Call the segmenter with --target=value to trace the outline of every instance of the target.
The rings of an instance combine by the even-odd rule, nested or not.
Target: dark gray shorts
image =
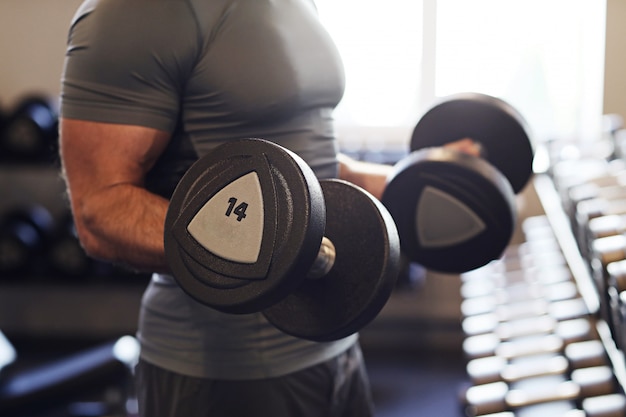
[[[359,345],[355,344],[351,349],[326,362],[282,377],[260,380],[230,381],[205,379],[181,375],[158,367],[141,360],[136,369],[137,391],[140,416],[145,417],[346,417],[373,417],[373,406],[368,378]]]

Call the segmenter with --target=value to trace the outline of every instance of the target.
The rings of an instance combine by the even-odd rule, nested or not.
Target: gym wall
[[[0,67],[0,106],[9,107],[21,96],[34,91],[58,96],[60,89],[60,76],[62,69],[67,31],[73,15],[82,0],[2,0],[0,4],[0,55],[2,63]]]
[[[621,0],[607,0],[607,28],[605,66],[604,103],[604,113],[614,113],[626,116],[626,82],[624,75],[626,68],[626,54],[624,54],[624,41],[626,38],[626,27],[624,24],[626,17],[626,3]]]

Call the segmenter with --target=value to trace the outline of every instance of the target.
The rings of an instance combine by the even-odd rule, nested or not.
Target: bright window
[[[600,130],[602,106],[605,20],[606,2],[601,0],[388,0],[384,2],[369,0],[317,0],[320,16],[338,45],[346,70],[347,84],[345,96],[335,114],[340,140],[359,136],[365,141],[398,140],[407,144],[411,129],[424,111],[439,97],[459,92],[473,91],[490,94],[504,99],[517,108],[528,121],[538,139],[561,137],[590,137]]]

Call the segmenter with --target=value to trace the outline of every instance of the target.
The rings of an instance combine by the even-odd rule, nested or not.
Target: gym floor
[[[365,350],[364,353],[369,373],[378,417],[428,417],[433,416],[464,417],[459,400],[459,395],[468,383],[465,368],[465,363],[460,353],[444,351],[433,351],[429,350],[403,353],[389,352],[372,352]]]

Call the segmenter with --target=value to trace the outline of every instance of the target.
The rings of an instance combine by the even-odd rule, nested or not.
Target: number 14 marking
[[[246,210],[248,207],[248,203],[243,202],[237,205],[238,200],[232,196],[228,201],[229,204],[225,214],[229,218],[233,212],[237,217],[237,221],[241,222],[246,216]]]

